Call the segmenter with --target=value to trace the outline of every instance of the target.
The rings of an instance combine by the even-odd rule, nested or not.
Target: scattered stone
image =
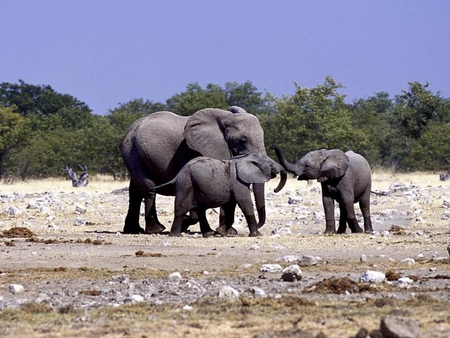
[[[5,212],[10,216],[17,216],[22,214],[23,212],[22,210],[16,207],[9,207],[7,208],[6,208]]]
[[[253,287],[252,290],[252,292],[255,298],[266,298],[267,296],[266,292],[262,289],[257,287]]]
[[[282,227],[275,229],[273,229],[271,233],[273,235],[291,235],[292,233],[292,231],[290,227],[288,226],[284,226],[286,227]]]
[[[413,319],[395,316],[385,316],[381,318],[380,331],[383,337],[384,337],[420,338],[421,335],[420,332],[419,322]]]
[[[86,207],[77,205],[75,208],[75,213],[78,214],[85,214],[87,212],[87,208]]]
[[[322,262],[322,258],[317,256],[308,255],[304,255],[298,260],[298,264],[301,266],[305,266],[316,265]]]
[[[292,205],[293,204],[298,204],[302,202],[302,199],[300,198],[292,197],[288,197],[288,204]]]
[[[170,274],[169,273],[168,279],[169,277],[169,280],[177,282],[177,281],[181,281],[182,279],[182,277],[180,273],[178,272],[174,272]]]
[[[255,250],[260,250],[260,247],[256,244],[255,244],[251,246],[250,249],[250,250],[254,250],[257,251]]]
[[[401,263],[403,263],[409,265],[413,265],[415,264],[415,260],[412,258],[406,258],[402,260],[401,259]]]
[[[24,287],[23,285],[15,284],[10,284],[9,287],[9,291],[14,294],[16,294],[24,292]]]
[[[397,280],[397,286],[402,287],[407,287],[414,283],[414,280],[408,277],[402,277]]]
[[[360,257],[360,262],[363,263],[367,263],[367,256],[364,254],[363,253]]]
[[[219,298],[226,301],[233,301],[238,300],[240,295],[238,291],[232,287],[227,285],[225,285],[220,288],[218,295]]]
[[[386,275],[382,272],[370,270],[367,270],[360,278],[360,282],[374,283],[376,284],[381,283],[386,279]]]
[[[282,271],[282,266],[278,264],[263,264],[260,269],[261,272],[266,272],[273,273],[277,272]]]
[[[78,218],[75,218],[74,223],[75,226],[84,226],[86,224],[86,220],[85,222],[84,218],[80,217],[76,217]]]
[[[194,310],[193,309],[193,307],[189,305],[185,305],[183,308],[183,310],[188,311]]]
[[[136,295],[132,295],[131,298],[132,302],[135,303],[142,302],[144,301],[144,297],[140,295],[134,294]]]
[[[290,263],[295,262],[297,262],[299,259],[299,257],[294,255],[288,255],[277,259],[277,261],[281,261]]]
[[[290,266],[282,270],[282,277],[281,275],[282,280],[287,282],[291,282],[302,279],[302,271],[299,266],[300,265],[290,265]]]

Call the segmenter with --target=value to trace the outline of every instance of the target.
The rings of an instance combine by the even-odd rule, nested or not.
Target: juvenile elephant
[[[199,157],[190,161],[185,165],[174,179],[167,183],[153,189],[157,190],[171,186],[175,189],[175,208],[174,219],[170,234],[172,236],[181,236],[183,218],[186,213],[192,210],[196,211],[199,218],[201,232],[204,237],[214,236],[215,232],[210,228],[206,216],[206,209],[222,206],[225,211],[225,224],[216,229],[218,233],[225,236],[234,222],[234,211],[237,204],[245,216],[250,232],[249,236],[261,236],[255,216],[250,190],[250,184],[264,183],[275,177],[279,173],[284,173],[283,178],[274,192],[281,190],[286,182],[287,177],[285,169],[266,155],[253,153],[236,157],[229,160],[219,160],[206,157]]]
[[[145,233],[161,233],[165,228],[158,220],[156,211],[154,187],[160,185],[173,179],[185,164],[195,157],[206,156],[213,158],[226,160],[233,156],[252,153],[266,154],[263,130],[257,117],[248,113],[240,107],[231,107],[229,111],[219,109],[207,108],[199,111],[189,117],[185,116],[180,116],[170,112],[157,112],[136,121],[129,127],[121,146],[121,150],[124,162],[130,174],[129,199],[129,206],[123,230],[124,233],[144,233],[139,224],[140,207],[143,199],[145,204]],[[266,217],[264,195],[264,184],[256,183],[253,188],[259,221],[258,226],[263,226]],[[175,192],[173,187],[168,186],[158,190],[158,194],[174,196]],[[196,218],[190,219],[186,218],[185,227],[196,222]],[[225,217],[221,211],[221,225]]]
[[[371,171],[369,164],[364,157],[352,151],[343,152],[342,150],[336,149],[329,150],[325,149],[312,151],[303,156],[297,163],[293,164],[288,162],[279,148],[273,145],[271,149],[275,150],[277,156],[280,162],[287,171],[298,176],[298,180],[305,180],[316,179],[321,182],[322,190],[322,199],[324,207],[326,222],[326,226],[325,233],[335,233],[334,200],[338,202],[340,210],[340,218],[337,233],[345,233],[347,225],[347,223],[352,232],[363,232],[356,219],[354,207],[354,203],[359,203],[364,219],[364,230],[367,234],[373,231],[370,215]]]

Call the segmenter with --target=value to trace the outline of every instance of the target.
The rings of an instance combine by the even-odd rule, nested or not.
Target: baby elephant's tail
[[[168,186],[175,183],[176,179],[176,177],[170,181],[167,182],[160,185],[156,186],[152,188],[150,188],[151,191],[155,191],[160,188]]]

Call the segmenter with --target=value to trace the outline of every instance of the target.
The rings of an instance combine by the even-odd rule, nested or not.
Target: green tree
[[[284,97],[277,102],[276,109],[277,113],[271,116],[267,115],[261,118],[265,132],[266,144],[276,144],[284,150],[288,158],[290,157],[295,161],[308,152],[312,150],[326,148],[339,148],[345,150],[351,149],[358,152],[363,153],[368,140],[362,131],[353,129],[349,107],[344,101],[345,97],[337,92],[344,86],[337,83],[330,77],[326,77],[324,84],[313,88],[303,88],[296,84],[296,93],[289,97]]]
[[[197,111],[208,107],[211,108],[217,108],[228,109],[227,97],[224,91],[220,86],[212,84],[208,84],[204,90],[198,83],[192,83],[187,86],[186,91],[179,94],[176,94],[167,100],[167,104],[168,110],[180,115],[188,116],[193,114]]]
[[[0,104],[0,180],[3,176],[5,167],[4,163],[7,156],[11,151],[17,151],[26,145],[27,141],[27,136],[29,136],[29,121],[15,111],[15,107],[6,107]]]

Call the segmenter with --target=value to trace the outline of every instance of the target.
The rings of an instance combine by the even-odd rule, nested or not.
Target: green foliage
[[[276,144],[283,149],[287,157],[296,161],[306,153],[312,150],[326,148],[338,148],[346,150],[350,149],[360,152],[368,141],[365,134],[353,127],[349,107],[344,103],[345,96],[338,93],[339,89],[344,88],[331,78],[327,77],[323,85],[319,85],[314,88],[303,88],[296,84],[296,93],[290,97],[285,97],[277,102],[277,114],[262,118],[263,127],[265,131],[266,145]]]
[[[179,115],[188,116],[193,114],[197,111],[208,107],[211,108],[217,108],[228,109],[228,105],[226,95],[220,86],[212,84],[208,84],[204,90],[198,83],[192,83],[187,86],[186,92],[176,94],[167,100],[167,104],[168,110],[173,112]]]

